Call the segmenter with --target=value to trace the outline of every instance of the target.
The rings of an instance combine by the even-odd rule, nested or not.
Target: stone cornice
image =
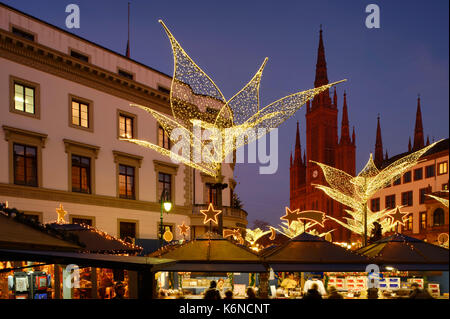
[[[0,183],[0,195],[7,196],[40,200],[55,201],[55,208],[58,203],[65,202],[76,203],[86,205],[90,205],[117,208],[134,210],[159,212],[161,207],[159,202],[153,202],[137,200],[130,200],[109,196],[78,193],[58,190],[48,189],[40,187],[32,187]],[[187,206],[176,206],[171,210],[171,214],[192,215],[192,208]]]
[[[171,114],[168,94],[159,91],[144,84],[131,80],[92,64],[81,61],[64,53],[42,45],[38,43],[24,39],[15,35],[10,32],[0,29],[0,57],[34,68],[95,89],[127,100],[131,102],[143,105],[164,113]]]

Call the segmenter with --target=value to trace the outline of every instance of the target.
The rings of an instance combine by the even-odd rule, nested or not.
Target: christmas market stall
[[[379,281],[379,288],[384,295],[407,295],[413,282],[418,283],[421,289],[427,289],[433,297],[442,298],[448,298],[449,286],[449,252],[448,248],[442,247],[411,237],[396,233],[392,235],[360,249],[357,252],[373,259],[373,263],[379,265],[382,274],[390,273],[392,277],[383,276]]]
[[[217,287],[222,295],[228,290],[233,291],[235,298],[245,298],[245,289],[249,286],[257,286],[257,278],[266,277],[267,271],[256,253],[247,247],[214,233],[209,232],[194,240],[185,242],[181,244],[167,245],[149,255],[155,257],[176,260],[176,264],[163,267],[165,271],[159,274],[159,286],[162,297],[169,295],[182,295],[186,298],[203,298],[203,292],[209,287],[212,280],[217,281]],[[260,293],[264,294],[259,284]]]
[[[279,247],[266,249],[261,252],[261,257],[264,263],[268,264],[271,269],[271,276],[276,280],[272,280],[270,284],[271,296],[278,298],[301,298],[302,294],[308,290],[314,283],[318,285],[319,292],[325,296],[327,287],[330,282],[334,285],[334,278],[328,277],[328,272],[347,272],[357,273],[363,277],[367,266],[373,262],[369,258],[336,245],[320,237],[305,233],[298,235]],[[342,292],[347,293],[353,296],[353,291],[347,290],[345,286],[337,287]]]
[[[113,298],[116,293],[115,287],[120,284],[123,288],[124,298],[151,297],[152,287],[140,287],[138,277],[144,275],[152,281],[149,273],[154,265],[158,265],[166,261],[133,256],[140,252],[141,248],[131,243],[120,240],[94,228],[86,225],[68,224],[58,218],[58,222],[43,225],[36,220],[14,209],[2,207],[0,215],[0,298],[29,299],[37,299],[62,298],[66,299],[91,298]],[[63,283],[73,279],[77,277],[77,284],[67,285]]]

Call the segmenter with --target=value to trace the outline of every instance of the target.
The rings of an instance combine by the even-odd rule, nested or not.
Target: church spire
[[[294,162],[302,164],[302,160],[301,155],[302,157],[301,150],[300,136],[299,127],[299,122],[297,121],[296,139],[295,148]]]
[[[334,91],[333,102],[334,106],[337,107],[337,96],[336,87],[334,87]]]
[[[327,69],[325,56],[325,52],[323,42],[322,29],[322,25],[320,25],[320,34],[318,52],[316,67],[316,72],[314,85],[316,88],[326,84],[328,84]]]
[[[349,126],[348,114],[347,105],[346,92],[344,91],[343,111],[342,117],[341,128],[341,133],[340,144],[346,143],[350,144],[351,143],[350,139]]]
[[[408,152],[411,152],[412,151],[411,138],[412,137],[409,137],[408,150]]]
[[[352,139],[352,143],[355,147],[355,126],[353,126]]]
[[[424,138],[422,120],[421,109],[420,100],[420,96],[419,94],[417,101],[417,105],[416,118],[414,136],[413,150],[417,150],[423,148],[424,146]]]
[[[381,132],[380,121],[380,117],[378,114],[377,121],[377,129],[376,136],[375,151],[375,155],[374,162],[377,167],[381,167],[381,166],[383,162],[383,148]]]

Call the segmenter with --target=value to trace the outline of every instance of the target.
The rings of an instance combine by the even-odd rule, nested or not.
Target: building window
[[[402,205],[407,206],[412,206],[413,204],[413,192],[411,191],[407,191],[409,192],[403,192],[402,195]]]
[[[13,148],[14,166],[14,184],[30,186],[38,186],[37,175],[37,149],[36,147],[18,144],[15,143]]]
[[[396,207],[396,205],[395,194],[393,195],[389,195],[385,197],[385,208],[388,209],[392,209]]]
[[[163,87],[159,85],[158,86],[158,90],[164,93],[169,94],[170,94],[170,89]]]
[[[82,61],[87,62],[89,62],[89,56],[86,55],[76,51],[72,50],[70,50],[70,55],[75,58]]]
[[[210,186],[208,186],[209,203],[211,203],[215,206],[219,205],[218,204],[218,189],[214,187]]]
[[[47,134],[39,133],[3,125],[4,138],[8,143],[8,165],[6,169],[9,173],[9,178],[8,180],[10,184],[15,184],[40,187],[42,183],[42,150],[45,146],[47,137]]]
[[[170,149],[171,145],[171,143],[168,135],[166,131],[160,126],[158,128],[158,145],[166,149]]]
[[[429,189],[427,188],[423,188],[419,190],[419,204],[424,204],[426,199],[426,194],[427,194]]]
[[[86,103],[81,102],[73,100],[72,103],[72,124],[86,128],[89,128],[89,105]]]
[[[37,223],[42,223],[42,213],[40,212],[23,212],[24,216],[26,216],[26,218]]]
[[[423,168],[419,168],[414,170],[414,181],[420,180],[423,179]]]
[[[124,114],[120,114],[119,117],[119,137],[124,138],[134,138],[134,117],[128,116]]]
[[[405,229],[408,231],[412,231],[413,227],[413,218],[412,214],[409,214],[405,219]]]
[[[437,208],[433,213],[433,226],[440,226],[444,225],[445,221],[445,217],[443,209],[439,208]]]
[[[91,169],[91,160],[90,158],[77,155],[72,155],[72,191],[75,192],[87,193],[91,193],[91,179],[90,175]]]
[[[425,167],[425,177],[427,178],[434,177],[435,175],[435,165],[430,165]]]
[[[87,225],[92,227],[93,225],[93,218],[87,217],[70,217],[71,223],[78,224],[83,225],[81,224]]]
[[[30,117],[39,118],[40,114],[39,101],[39,84],[25,80],[12,76],[10,76],[10,111],[13,113],[29,116]]]
[[[421,230],[425,230],[427,227],[427,213],[425,212],[420,212],[420,228]]]
[[[130,166],[124,165],[119,164],[119,196],[120,198],[129,199],[135,199],[135,168]]]
[[[35,41],[35,35],[29,32],[27,32],[23,30],[16,27],[12,27],[12,33],[16,35],[26,39],[30,41]]]
[[[411,182],[411,171],[407,171],[409,172],[404,173],[403,178],[403,183],[407,183]]]
[[[119,69],[118,70],[118,74],[123,77],[127,78],[131,80],[133,80],[134,77],[132,73]]]
[[[93,130],[93,102],[89,100],[75,96],[69,94],[69,115],[70,117],[69,122],[69,126],[80,129],[86,130],[92,132]]]
[[[172,182],[171,184],[172,175],[164,173],[159,173],[158,176],[158,193],[161,195],[164,190],[166,190],[168,195],[168,199],[171,200],[172,188]],[[159,196],[158,201],[160,198]]]
[[[396,185],[400,185],[401,183],[401,178],[399,177],[398,179],[394,180],[393,185],[395,186]]]
[[[438,175],[442,175],[448,173],[448,162],[446,161],[444,162],[442,162],[438,164]]]
[[[26,86],[21,84],[15,83],[14,86],[14,90],[15,94],[14,96],[15,106],[15,110],[32,114],[36,113],[35,112],[35,97],[34,88],[32,87]]]
[[[375,198],[371,200],[371,208],[372,212],[376,212],[380,211],[380,198]]]
[[[123,240],[130,239],[134,241],[137,237],[137,223],[135,222],[121,221],[119,221],[119,238]]]
[[[163,230],[162,234],[163,236],[165,232],[170,231],[175,237],[175,234],[173,230],[173,225],[163,224]],[[162,224],[158,223],[158,228],[157,232],[158,236],[158,239],[161,239],[161,230],[160,225]]]

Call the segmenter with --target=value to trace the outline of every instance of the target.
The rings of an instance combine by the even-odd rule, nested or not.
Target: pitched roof
[[[85,245],[84,250],[93,253],[136,253],[141,252],[142,248],[109,235],[94,228],[86,225],[74,224],[48,224],[47,226],[53,229],[65,232],[76,236],[81,243]]]
[[[264,261],[270,264],[291,264],[293,270],[296,266],[294,265],[321,264],[323,268],[322,270],[331,269],[338,264],[362,264],[366,265],[371,263],[368,258],[359,254],[336,245],[322,238],[306,233],[302,233],[302,234],[290,240],[280,247],[270,250],[264,254]]]
[[[400,270],[441,270],[448,269],[449,259],[449,250],[443,247],[431,244],[415,238],[396,233],[396,234],[382,239],[358,250],[359,253],[374,259],[375,263],[394,267]]]
[[[49,231],[45,226],[28,219],[23,214],[17,213],[13,213],[9,215],[3,212],[0,212],[0,247],[7,249],[26,249],[67,250],[74,251],[83,248],[73,240],[69,240],[68,236],[65,236],[61,233]]]

